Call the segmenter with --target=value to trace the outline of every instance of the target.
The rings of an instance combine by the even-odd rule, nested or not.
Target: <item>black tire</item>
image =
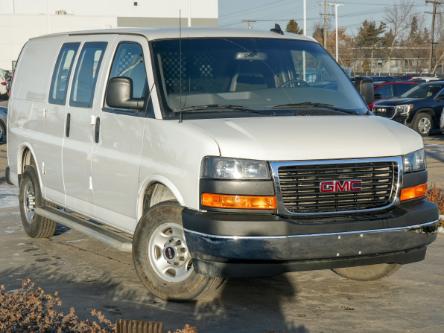
[[[156,270],[154,260],[149,249],[153,236],[157,231],[164,226],[168,229],[168,225],[173,225],[183,231],[182,222],[182,212],[183,208],[175,201],[169,201],[160,203],[150,208],[146,214],[142,217],[137,226],[133,241],[133,260],[137,274],[143,284],[153,295],[164,300],[171,301],[190,301],[209,296],[222,285],[224,279],[206,276],[196,273],[192,266],[186,265],[189,269],[185,280],[179,282],[169,281],[161,276]],[[160,255],[162,260],[167,260],[163,251]]]
[[[412,124],[412,129],[413,129],[422,136],[425,137],[429,136],[434,127],[434,122],[432,117],[429,113],[421,112],[417,114],[413,117]],[[426,126],[423,125],[426,124]]]
[[[335,273],[343,277],[351,280],[362,281],[371,281],[378,280],[391,275],[397,271],[402,265],[396,264],[375,264],[377,265],[372,265],[352,267],[332,269]]]
[[[6,143],[6,138],[7,132],[5,124],[4,125],[3,121],[0,121],[0,143]]]
[[[35,238],[49,238],[55,234],[56,223],[51,220],[40,216],[34,213],[31,218],[27,213],[25,206],[29,207],[29,201],[34,201],[33,207],[44,207],[44,201],[41,194],[37,173],[33,166],[26,166],[20,182],[19,197],[19,203],[21,218],[24,229],[28,236]],[[33,192],[33,200],[27,194],[28,189]]]

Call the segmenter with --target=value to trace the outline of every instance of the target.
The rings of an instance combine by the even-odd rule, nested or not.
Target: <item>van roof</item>
[[[184,27],[181,32],[182,38],[223,37],[244,37],[267,38],[288,39],[292,39],[312,41],[316,41],[314,38],[291,33],[287,33],[283,35],[269,31],[260,31],[245,29],[234,29],[212,28],[192,28]],[[179,26],[175,28],[122,28],[110,29],[88,30],[52,34],[33,38],[33,39],[37,39],[58,37],[78,35],[122,34],[126,34],[144,36],[149,40],[166,39],[178,38],[180,34]]]

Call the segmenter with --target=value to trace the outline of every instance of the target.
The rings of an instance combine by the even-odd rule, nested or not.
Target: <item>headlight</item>
[[[424,149],[421,149],[406,155],[403,157],[404,171],[405,173],[418,171],[425,170],[426,168],[425,154]]]
[[[413,111],[413,104],[406,104],[402,105],[399,105],[395,106],[395,112],[403,116],[408,116],[411,111],[412,109]]]
[[[202,165],[202,178],[219,179],[245,179],[266,180],[270,179],[270,174],[268,165],[265,161],[261,161],[244,159],[238,159],[218,157],[204,157]]]

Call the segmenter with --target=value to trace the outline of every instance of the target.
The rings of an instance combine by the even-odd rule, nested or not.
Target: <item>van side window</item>
[[[131,98],[136,99],[140,99],[146,96],[148,89],[147,77],[142,47],[138,43],[132,42],[121,42],[118,46],[115,54],[110,73],[109,80],[116,77],[126,77],[132,79],[132,94]]]
[[[64,43],[59,53],[55,67],[53,72],[50,90],[49,99],[49,103],[54,104],[64,105],[66,101],[66,97],[67,93],[68,85],[70,79],[71,71],[77,51],[79,47],[80,43]]]
[[[92,106],[98,74],[99,74],[100,67],[107,44],[106,42],[86,42],[83,47],[77,64],[72,87],[71,92],[70,105],[77,107],[86,107],[88,108]]]

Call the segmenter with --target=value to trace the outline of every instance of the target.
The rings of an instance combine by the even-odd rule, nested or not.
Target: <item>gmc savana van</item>
[[[401,265],[424,259],[427,245],[435,239],[439,216],[436,206],[425,199],[427,174],[422,140],[418,134],[400,124],[371,114],[359,94],[339,66],[317,42],[297,35],[249,31],[188,29],[180,30],[121,29],[58,34],[31,39],[23,48],[15,74],[8,114],[8,177],[19,189],[21,218],[25,232],[32,237],[52,237],[57,222],[76,229],[123,251],[132,251],[137,274],[151,293],[163,299],[190,300],[215,291],[227,277],[269,276],[290,271],[332,269],[341,276],[357,280],[375,280],[390,274]]]

